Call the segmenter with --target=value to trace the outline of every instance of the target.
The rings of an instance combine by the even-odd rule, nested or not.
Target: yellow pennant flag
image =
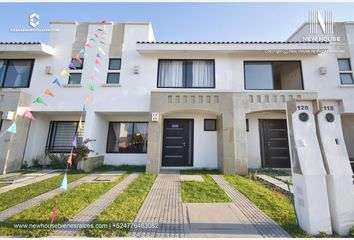
[[[80,116],[80,119],[78,125],[78,130],[77,131],[81,133],[83,130],[82,116]]]
[[[102,55],[106,55],[105,54],[104,50],[100,47],[98,47],[98,49],[101,53]]]
[[[70,75],[70,74],[67,70],[63,69],[65,70],[62,70],[61,75],[65,77],[69,77]]]

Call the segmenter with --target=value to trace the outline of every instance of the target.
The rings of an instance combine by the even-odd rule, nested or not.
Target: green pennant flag
[[[33,103],[44,104],[42,105],[47,105],[44,100],[40,97],[36,97],[38,98],[34,101],[33,102]]]
[[[94,86],[91,84],[89,84],[88,89],[89,90],[93,92],[94,90]]]

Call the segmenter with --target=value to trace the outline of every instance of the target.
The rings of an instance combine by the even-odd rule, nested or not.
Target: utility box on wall
[[[291,164],[294,194],[295,209],[300,227],[309,234],[317,235],[323,232],[330,234],[332,233],[330,214],[327,191],[326,180],[326,173],[316,131],[316,124],[314,114],[318,108],[316,100],[292,100],[287,103],[288,135],[289,134],[291,157]]]

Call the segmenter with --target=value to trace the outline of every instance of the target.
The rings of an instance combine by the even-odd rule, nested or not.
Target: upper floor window
[[[158,75],[158,87],[163,88],[215,88],[214,61],[212,60],[159,60]]]
[[[300,62],[296,61],[271,61],[267,62],[245,62],[244,65],[245,85],[245,89],[250,90],[303,90],[301,66]]]
[[[121,59],[117,58],[111,58],[109,61],[109,66],[107,76],[107,84],[119,84],[120,78],[121,63]]]
[[[34,60],[0,60],[0,87],[5,88],[28,88],[29,86],[33,68]]]
[[[83,68],[84,60],[83,58],[79,59],[73,58],[70,63],[69,66],[70,72],[69,81],[68,79],[68,84],[81,84],[82,70]]]
[[[354,84],[352,68],[351,69],[350,59],[346,58],[348,59],[338,59],[338,64],[340,76],[341,83],[344,84]]]

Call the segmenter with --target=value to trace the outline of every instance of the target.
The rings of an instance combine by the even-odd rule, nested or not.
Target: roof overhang
[[[39,43],[0,43],[0,54],[4,54],[8,53],[12,54],[31,55],[29,56],[38,55],[54,55],[55,51],[54,50],[51,46],[45,44]]]
[[[307,54],[314,55],[322,53],[327,51],[329,46],[328,43],[215,43],[168,43],[143,43],[137,42],[136,47],[137,51],[141,54],[156,54],[185,53],[224,53],[228,54],[233,53],[252,53],[275,54]]]

